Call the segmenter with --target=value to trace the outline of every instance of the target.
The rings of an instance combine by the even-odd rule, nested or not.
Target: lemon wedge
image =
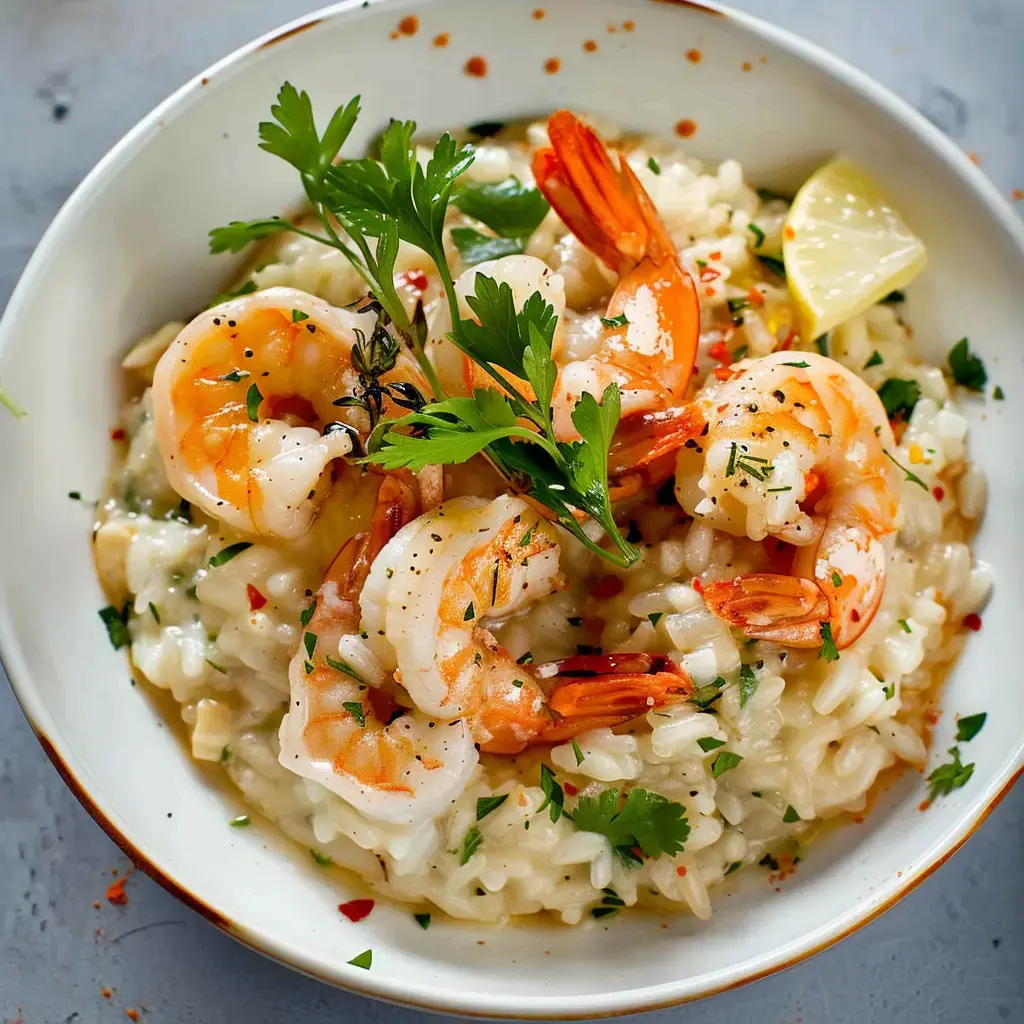
[[[926,248],[867,175],[846,158],[838,158],[818,169],[800,188],[789,211],[783,231],[783,257],[789,285],[800,310],[803,337],[814,340],[848,318],[864,311],[892,291],[905,287],[927,264]]]

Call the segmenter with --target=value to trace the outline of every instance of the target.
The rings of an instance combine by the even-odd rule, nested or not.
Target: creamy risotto
[[[315,210],[293,225],[270,219],[214,231],[215,250],[268,238],[236,288],[188,323],[169,323],[135,346],[123,362],[128,394],[113,486],[95,533],[96,564],[113,606],[103,613],[114,644],[128,645],[137,673],[178,702],[194,758],[221,766],[250,806],[312,852],[311,870],[348,867],[384,896],[486,923],[547,911],[569,924],[603,919],[639,902],[710,916],[712,888],[738,869],[789,871],[821,820],[864,809],[881,772],[925,764],[928,708],[991,584],[968,543],[985,501],[985,481],[971,463],[953,378],[976,388],[980,365],[964,342],[946,371],[919,359],[898,291],[917,267],[875,254],[860,275],[856,239],[824,231],[820,266],[795,247],[811,228],[798,203],[753,188],[734,159],[709,167],[664,138],[628,138],[600,123],[601,137],[569,113],[462,145],[415,146],[411,126],[394,123],[381,142],[381,160],[332,162],[356,113],[350,104],[319,139],[299,95],[284,88],[274,124],[261,126],[264,147],[299,167]],[[885,208],[900,253],[913,235]]]

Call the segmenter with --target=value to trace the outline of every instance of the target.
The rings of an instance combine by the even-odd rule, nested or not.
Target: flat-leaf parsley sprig
[[[232,251],[281,231],[294,231],[343,252],[415,355],[437,401],[400,418],[376,424],[367,444],[368,459],[390,468],[460,463],[483,452],[512,485],[552,511],[554,519],[591,549],[618,566],[630,565],[640,554],[619,532],[612,515],[607,474],[608,450],[621,413],[618,388],[606,388],[600,401],[585,393],[570,416],[582,440],[562,443],[554,437],[552,403],[557,367],[550,355],[557,316],[537,292],[517,312],[511,287],[479,274],[467,302],[475,319],[463,319],[443,243],[444,220],[457,180],[474,160],[474,149],[442,134],[424,167],[419,163],[413,143],[415,122],[393,120],[380,136],[379,161],[369,157],[335,162],[359,115],[358,97],[336,110],[322,136],[318,131],[308,95],[285,82],[271,111],[276,120],[260,124],[261,147],[297,168],[307,197],[325,231],[323,237],[280,218],[235,222],[209,233],[212,252]],[[394,273],[400,239],[421,248],[435,264],[449,306],[453,327],[449,338],[494,380],[496,387],[476,390],[470,398],[448,398],[425,351],[426,331],[422,318],[410,319],[395,290]],[[461,200],[501,230],[527,232],[547,211],[520,186],[483,197],[468,190]],[[575,516],[578,511],[590,516],[608,533],[616,550],[606,550],[588,536]],[[520,391],[522,380],[531,385],[532,399]],[[336,232],[335,221],[351,239],[351,245]]]

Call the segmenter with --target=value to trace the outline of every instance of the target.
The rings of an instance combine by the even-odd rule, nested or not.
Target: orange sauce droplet
[[[981,164],[981,159],[976,153],[970,152],[967,154],[969,158],[975,165],[980,166]]]
[[[675,131],[677,135],[683,138],[690,138],[697,130],[697,125],[693,120],[687,119],[678,121],[675,127]]]
[[[783,233],[785,238],[788,240],[792,240],[795,236],[795,232],[793,228],[789,226],[786,226]]]
[[[691,49],[687,51],[686,56],[687,60],[695,64],[699,63],[702,59],[702,52],[698,49]]]
[[[410,15],[403,18],[398,25],[398,29],[401,34],[411,36],[416,34],[419,28],[419,18],[414,15]]]
[[[442,48],[447,46],[450,40],[450,35],[446,32],[442,32],[435,36],[433,40],[433,44],[435,47]]]
[[[1024,200],[1024,189],[1014,188],[1011,193],[1012,197],[1015,201],[1019,201]]]
[[[464,69],[465,74],[474,77],[485,77],[488,69],[486,60],[480,56],[473,56],[468,59],[465,64]]]
[[[545,17],[546,13],[544,9],[538,8],[533,10],[532,14],[533,20],[541,20]]]
[[[765,64],[768,62],[768,57],[764,56],[759,57],[760,63]]]
[[[750,72],[752,69],[752,64],[749,62],[744,62],[742,65],[742,71],[746,72]]]
[[[553,57],[546,60],[544,66],[545,71],[549,74],[555,74],[560,70],[561,64],[559,58]]]
[[[635,22],[631,20],[627,20],[622,23],[623,31],[629,32],[633,32],[635,28]]]
[[[396,40],[400,38],[400,34],[397,30],[393,30],[390,34],[390,40]]]
[[[583,49],[587,52],[591,53],[595,52],[598,48],[596,41],[592,40],[586,40],[583,45]]]
[[[610,23],[607,28],[607,32],[610,34],[615,34],[618,30],[616,25]]]

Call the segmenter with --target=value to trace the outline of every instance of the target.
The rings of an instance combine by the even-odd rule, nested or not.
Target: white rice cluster
[[[762,546],[685,518],[678,506],[640,505],[628,513],[647,542],[616,596],[598,601],[588,591],[609,566],[569,539],[561,562],[571,585],[502,626],[498,637],[515,657],[531,650],[537,662],[564,656],[583,643],[610,651],[660,651],[678,660],[699,688],[730,681],[707,709],[688,702],[654,711],[625,730],[596,729],[569,743],[514,758],[484,757],[462,797],[440,819],[406,827],[372,821],[320,785],[298,777],[279,765],[277,731],[288,697],[288,664],[301,638],[299,618],[339,542],[359,519],[352,506],[372,500],[355,487],[336,488],[309,535],[291,545],[257,542],[215,570],[209,558],[238,540],[194,509],[194,521],[179,518],[155,446],[147,392],[125,415],[131,441],[115,498],[104,508],[95,542],[99,572],[114,600],[130,594],[132,657],[140,673],[179,702],[195,758],[221,762],[246,799],[293,838],[359,874],[381,892],[412,903],[428,902],[459,918],[500,923],[515,915],[551,911],[569,924],[588,920],[609,886],[623,902],[687,907],[701,919],[711,915],[709,889],[743,865],[765,862],[791,869],[816,820],[864,809],[878,774],[901,762],[923,765],[925,716],[943,667],[960,648],[962,617],[984,605],[990,573],[974,562],[966,540],[985,503],[985,479],[966,459],[967,422],[957,410],[942,372],[915,359],[907,330],[891,307],[880,305],[838,327],[830,337],[831,354],[876,387],[890,375],[915,379],[923,392],[894,454],[922,483],[902,483],[903,514],[882,605],[864,635],[835,662],[763,642],[747,643],[706,609],[700,591],[709,582],[765,567]],[[764,234],[763,252],[779,252],[786,203],[757,197],[734,160],[707,169],[661,139],[633,144],[628,158],[656,203],[686,266],[702,284],[701,371],[714,364],[708,349],[725,339],[756,357],[774,349],[793,327],[786,287],[763,273],[751,251],[751,222]],[[610,787],[640,787],[683,805],[690,828],[684,852],[624,865],[603,835],[581,831],[565,816],[553,822],[537,777],[545,753],[566,793],[566,807]],[[568,303],[566,344],[571,357],[584,358],[596,342],[601,305],[615,278],[569,234],[552,211],[531,239],[528,251],[562,274]],[[340,254],[304,239],[286,239],[253,278],[260,287],[290,284],[341,305],[360,297],[363,284]],[[471,174],[478,180],[530,179],[526,144],[482,146]],[[766,301],[730,326],[726,301],[747,294],[754,282]],[[142,374],[174,334],[145,339],[131,368]],[[742,662],[752,667],[757,686],[744,706],[736,680]],[[498,794],[508,799],[478,823],[477,799]],[[423,255],[404,245],[399,269],[424,269]],[[479,827],[482,843],[468,860],[461,855],[465,836]],[[713,765],[724,750],[743,759],[716,777]],[[265,607],[251,611],[247,585],[268,598]],[[528,144],[544,143],[543,126],[530,126]],[[882,362],[864,368],[876,351]]]

